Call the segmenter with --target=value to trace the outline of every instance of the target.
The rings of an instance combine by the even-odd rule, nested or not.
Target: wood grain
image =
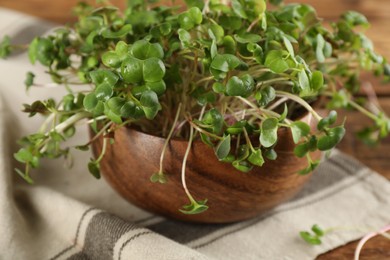
[[[192,194],[199,200],[208,199],[209,210],[201,214],[186,215],[178,211],[183,205],[188,204],[188,200],[181,184],[181,168],[184,155],[188,142],[184,140],[172,140],[165,154],[164,171],[170,180],[164,185],[151,183],[149,179],[152,174],[159,170],[159,159],[164,141],[164,139],[146,134],[128,128],[121,128],[115,132],[115,144],[109,145],[101,165],[102,173],[111,186],[127,200],[144,209],[180,220],[208,223],[229,223],[254,217],[272,208],[293,197],[309,179],[310,175],[301,176],[295,173],[307,166],[306,158],[297,159],[293,152],[295,146],[292,139],[291,132],[286,129],[280,129],[278,133],[279,142],[275,149],[279,158],[275,161],[267,161],[262,168],[257,167],[248,173],[239,172],[230,164],[219,162],[215,155],[214,150],[200,141],[195,141],[187,161],[186,172],[187,184]],[[93,144],[95,155],[101,154],[102,138]],[[312,154],[312,158],[316,160],[320,158],[321,154],[317,152]],[[303,120],[309,123],[312,117],[306,116]],[[310,125],[315,128],[315,122]]]

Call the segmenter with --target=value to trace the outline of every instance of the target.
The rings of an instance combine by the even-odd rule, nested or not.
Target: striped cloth
[[[390,222],[390,185],[388,181],[349,157],[336,151],[320,166],[302,192],[292,200],[257,218],[229,225],[204,225],[183,223],[152,215],[124,201],[103,181],[96,181],[86,172],[85,163],[91,154],[74,151],[74,166],[70,169],[64,167],[62,161],[44,161],[40,169],[33,174],[36,184],[30,187],[13,174],[14,164],[12,154],[17,148],[14,140],[37,129],[42,119],[31,119],[19,112],[20,104],[29,103],[39,98],[52,96],[57,97],[64,93],[58,89],[34,89],[28,96],[24,94],[23,76],[27,71],[34,70],[38,82],[48,82],[48,78],[41,67],[28,65],[26,53],[19,53],[0,63],[0,167],[0,259],[171,259],[312,259],[320,254],[363,236],[366,232],[380,228]],[[30,17],[4,9],[0,9],[0,38],[7,33],[18,43],[24,43],[54,26]],[[300,230],[308,230],[314,222],[323,227],[347,227],[343,230],[326,235],[321,246],[310,246],[303,242],[298,235]],[[74,141],[86,141],[88,137],[85,125],[81,127]]]

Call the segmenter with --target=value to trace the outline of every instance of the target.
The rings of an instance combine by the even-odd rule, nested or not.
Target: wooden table
[[[364,13],[369,19],[372,25],[367,34],[372,38],[379,53],[390,59],[390,0],[384,0],[288,0],[288,2],[299,2],[308,3],[316,7],[321,17],[330,21],[335,19],[342,13],[347,10],[355,10]],[[347,125],[348,133],[344,140],[339,147],[343,151],[351,155],[389,179],[390,179],[390,138],[388,138],[380,145],[374,148],[365,146],[354,137],[353,132],[357,131],[367,120],[358,113],[354,112],[343,113],[348,118]],[[53,21],[62,23],[74,20],[71,14],[71,7],[80,0],[53,1],[39,0],[0,0],[0,6],[14,9]],[[361,259],[390,259],[390,240],[380,237],[376,237],[368,242],[364,248],[361,255]],[[322,255],[317,258],[321,260],[330,259],[352,259],[357,242],[352,242],[346,245]],[[378,94],[379,102],[383,107],[386,112],[390,115],[390,84],[381,86],[377,81],[373,81],[374,86]],[[112,3],[124,6],[125,0],[111,0]],[[361,80],[367,81],[371,81],[371,77],[365,77]]]

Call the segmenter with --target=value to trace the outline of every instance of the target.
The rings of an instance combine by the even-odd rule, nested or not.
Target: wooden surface
[[[333,20],[346,10],[355,10],[364,13],[369,19],[372,25],[368,32],[369,36],[373,39],[378,52],[390,59],[390,0],[294,0],[297,2],[309,3],[315,6],[319,11],[320,16],[328,20]],[[390,138],[386,139],[381,145],[375,148],[370,148],[363,145],[353,137],[353,130],[358,129],[365,122],[360,114],[353,112],[345,114],[348,118],[347,126],[350,131],[341,145],[340,149],[358,159],[381,174],[390,179]],[[73,20],[70,9],[78,0],[55,1],[37,0],[0,0],[0,7],[8,7],[38,16],[53,21],[60,22],[64,22]],[[390,241],[380,237],[369,241],[363,250],[361,259],[390,259]],[[356,246],[356,242],[339,248],[321,256],[317,259],[352,259],[354,250]],[[378,82],[375,82],[375,87],[379,95],[379,100],[389,115],[390,113],[390,85],[382,86],[378,86]],[[112,0],[113,3],[121,3],[123,6],[124,0]]]

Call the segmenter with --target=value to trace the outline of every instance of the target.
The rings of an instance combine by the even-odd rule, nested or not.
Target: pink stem
[[[373,232],[368,234],[361,239],[355,251],[354,260],[359,260],[360,253],[363,247],[368,240],[378,235],[385,233],[390,230],[390,225],[388,225],[377,232]]]

